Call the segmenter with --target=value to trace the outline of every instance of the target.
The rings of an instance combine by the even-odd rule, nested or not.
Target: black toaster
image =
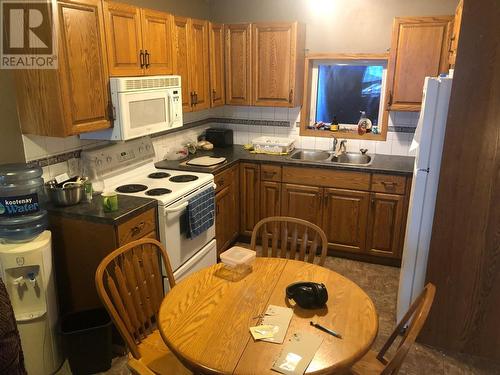
[[[214,145],[214,147],[220,147],[218,148],[233,146],[233,132],[231,129],[215,128],[210,128],[206,130],[206,134],[205,139]]]

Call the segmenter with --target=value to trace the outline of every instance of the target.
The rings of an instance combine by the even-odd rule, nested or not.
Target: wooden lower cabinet
[[[272,181],[261,181],[260,202],[260,217],[261,219],[274,216],[280,216],[281,208],[281,183]]]
[[[65,216],[60,209],[49,210],[49,220],[52,237],[57,287],[60,312],[63,314],[78,311],[95,308],[102,306],[95,287],[95,272],[102,259],[116,249],[132,241],[145,237],[158,239],[157,228],[157,210],[155,206],[142,212],[119,224],[98,221],[89,214],[88,218],[70,217]],[[97,207],[103,203],[92,202]]]
[[[324,192],[324,198],[325,202],[324,207],[322,227],[327,235],[329,247],[335,250],[354,252],[360,253],[364,251],[365,247],[366,234],[370,194],[369,192],[338,189],[326,188]]]
[[[366,252],[372,255],[396,258],[400,258],[402,245],[403,235],[402,227],[405,222],[405,197],[401,195],[377,193],[372,193],[368,221],[367,241]]]
[[[240,226],[240,234],[251,236],[254,227],[260,218],[260,165],[252,163],[241,163],[239,171],[240,176],[240,203],[241,207]]]
[[[215,175],[215,182],[217,186],[215,199],[216,221],[215,223],[216,227],[217,253],[219,254],[229,248],[237,238],[240,230],[239,223],[239,199],[238,190],[239,192],[238,165]]]
[[[283,183],[282,189],[281,215],[300,218],[321,226],[322,216],[322,198],[323,200],[322,188],[318,187]]]

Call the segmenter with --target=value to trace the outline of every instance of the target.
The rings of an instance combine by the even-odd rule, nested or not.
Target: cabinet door
[[[225,104],[225,90],[224,77],[225,73],[224,68],[224,29],[223,24],[209,23],[209,37],[210,69],[210,86],[211,102],[210,100],[211,107],[217,107]]]
[[[251,105],[251,24],[230,24],[225,26],[225,60],[226,82],[226,104],[237,105]]]
[[[282,184],[282,191],[281,215],[300,218],[321,226],[322,222],[322,201],[323,195],[322,188],[310,186],[306,186],[290,184]]]
[[[143,48],[142,43],[140,9],[129,5],[104,1],[104,11],[109,71],[111,76],[131,76],[144,74],[144,56],[141,52]]]
[[[110,127],[110,122],[108,116],[109,103],[108,82],[108,72],[106,64],[106,55],[102,7],[101,2],[96,0],[80,0],[82,1],[57,2],[59,21],[59,56],[60,60],[59,65],[61,96],[65,128],[65,135],[77,134],[88,131],[93,131]]]
[[[209,65],[210,61],[209,56],[208,27],[208,21],[192,19],[190,21],[191,25],[190,30],[191,35],[190,40],[190,58],[191,76],[190,80],[191,84],[191,90],[194,96],[194,106],[193,110],[200,110],[210,108],[210,90],[209,85],[210,79],[209,74]]]
[[[263,106],[290,106],[293,101],[294,92],[295,70],[296,40],[297,23],[258,23],[252,25],[253,52],[253,104]]]
[[[392,194],[372,193],[368,224],[367,239],[367,252],[373,255],[395,258],[401,258],[402,236],[402,226],[404,222],[403,212],[404,210],[404,196]]]
[[[395,18],[394,22],[390,56],[388,65],[386,98],[387,102],[386,109],[396,111],[420,111],[424,78],[428,76],[438,76],[441,72],[448,72],[448,53],[450,42],[450,28],[452,20],[451,15],[441,17],[423,17]]]
[[[181,77],[182,104],[184,113],[192,111],[192,101],[189,63],[189,37],[190,35],[188,22],[188,18],[174,16],[172,32],[173,54],[173,74],[182,76]]]
[[[260,213],[260,219],[273,216],[280,216],[281,208],[281,183],[277,182],[269,181],[261,181],[261,189],[260,198],[261,202]]]
[[[370,197],[370,193],[366,192],[340,189],[333,189],[327,188],[325,191],[325,199],[322,228],[324,229],[327,236],[330,247],[336,250],[355,252],[360,252],[364,251],[365,247],[366,232]]]
[[[228,186],[217,193],[215,198],[216,212],[216,231],[217,251],[218,255],[226,249],[231,239],[230,231],[228,229],[228,224],[231,219],[231,194],[230,187]]]
[[[173,67],[171,39],[172,41],[172,17],[170,14],[147,9],[141,9],[142,38],[145,57],[145,73],[149,75],[165,75],[172,74]]]
[[[260,167],[258,164],[246,163],[240,163],[240,202],[241,206],[240,210],[241,214],[240,219],[240,233],[247,235],[251,235],[255,224],[259,221],[260,193]]]
[[[449,58],[449,63],[451,67],[454,67],[455,65],[456,58],[458,46],[462,16],[463,6],[463,0],[461,0],[458,5],[456,9],[454,18],[453,23],[453,29],[451,38],[451,42]]]

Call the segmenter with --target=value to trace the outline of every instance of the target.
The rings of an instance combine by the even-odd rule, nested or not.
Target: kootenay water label
[[[27,195],[11,197],[0,197],[0,217],[7,217],[16,216],[34,213],[40,211],[40,206],[38,200],[38,195],[36,193]]]

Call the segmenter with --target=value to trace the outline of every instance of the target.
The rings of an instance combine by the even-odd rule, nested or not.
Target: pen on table
[[[337,338],[342,339],[342,335],[332,330],[312,321],[310,321],[310,325],[315,327],[316,328],[332,335]]]

